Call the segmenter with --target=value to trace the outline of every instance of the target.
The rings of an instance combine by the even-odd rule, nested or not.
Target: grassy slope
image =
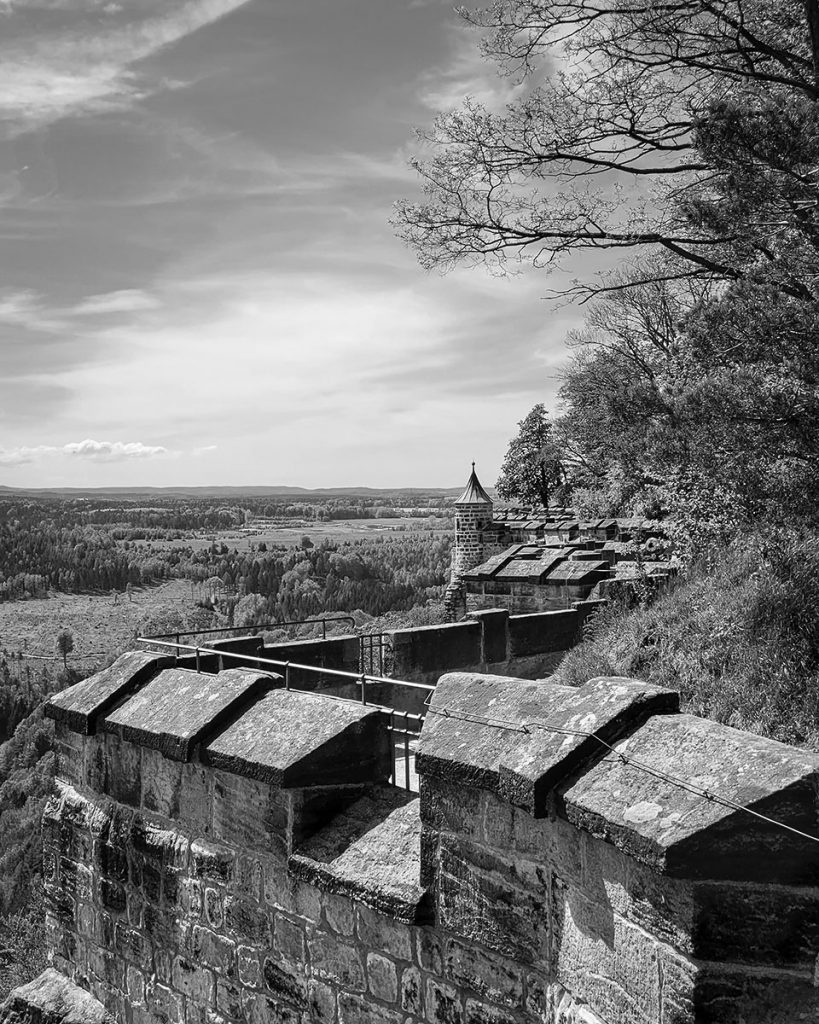
[[[676,586],[649,606],[630,609],[613,604],[592,623],[586,641],[567,655],[559,670],[559,680],[577,685],[596,675],[627,675],[679,690],[685,710],[773,738],[819,750],[819,538],[747,537],[707,564],[696,565]]]

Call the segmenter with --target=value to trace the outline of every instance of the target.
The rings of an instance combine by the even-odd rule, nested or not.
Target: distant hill
[[[283,485],[259,486],[145,487],[75,488],[16,488],[0,485],[0,497],[102,497],[107,496],[123,498],[154,496],[166,497],[237,498],[244,496],[253,497],[381,497],[395,501],[402,495],[417,497],[441,497],[458,496],[464,488],[420,488],[416,487],[396,488],[349,487],[333,488],[307,488]]]

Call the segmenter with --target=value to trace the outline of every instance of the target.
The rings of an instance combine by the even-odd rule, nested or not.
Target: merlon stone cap
[[[651,715],[676,711],[680,700],[675,692],[624,678],[596,678],[578,689],[555,684],[465,673],[449,673],[439,680],[422,730],[416,762],[418,774],[435,776],[489,790],[538,818],[549,813],[549,797],[557,785],[606,752],[599,739],[610,744],[638,726]]]
[[[651,770],[682,779],[697,788],[756,811],[810,835],[818,836],[816,803],[819,774],[819,755],[686,714],[649,719],[631,736],[614,745],[616,750],[638,764],[622,762],[615,753],[606,756],[580,777],[564,793],[565,814],[569,821],[669,875],[692,878],[749,880],[815,885],[819,880],[819,844],[657,777]]]
[[[392,767],[386,731],[381,728],[380,713],[370,708],[294,691],[276,690],[267,694],[207,745],[202,752],[203,761],[213,766],[284,788],[350,784],[387,779]]]
[[[156,749],[169,758],[182,761],[190,760],[193,747],[204,738],[210,736],[246,706],[273,686],[281,685],[281,676],[245,669],[229,669],[214,675],[195,672],[191,669],[171,668],[162,672],[105,719],[100,727],[105,731],[114,733],[131,742]]]
[[[109,667],[53,695],[44,707],[46,716],[63,723],[73,731],[87,735],[94,734],[96,720],[101,717],[128,693],[134,690],[154,676],[162,669],[172,664],[173,659],[145,652],[134,651],[123,654]]]
[[[33,980],[13,990],[6,1001],[0,1007],[0,1023],[5,1024],[25,1024],[36,1021],[40,1024],[116,1024],[114,1018],[97,999],[53,968],[49,967]]]

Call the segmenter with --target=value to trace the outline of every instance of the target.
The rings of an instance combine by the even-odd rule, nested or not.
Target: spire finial
[[[476,461],[472,460],[472,469],[474,473],[475,467],[475,462]]]

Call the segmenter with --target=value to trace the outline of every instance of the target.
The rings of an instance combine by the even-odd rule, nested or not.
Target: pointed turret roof
[[[475,463],[473,460],[472,465],[472,471],[464,491],[460,497],[456,501],[455,505],[492,505],[492,500],[480,484],[475,471]]]

